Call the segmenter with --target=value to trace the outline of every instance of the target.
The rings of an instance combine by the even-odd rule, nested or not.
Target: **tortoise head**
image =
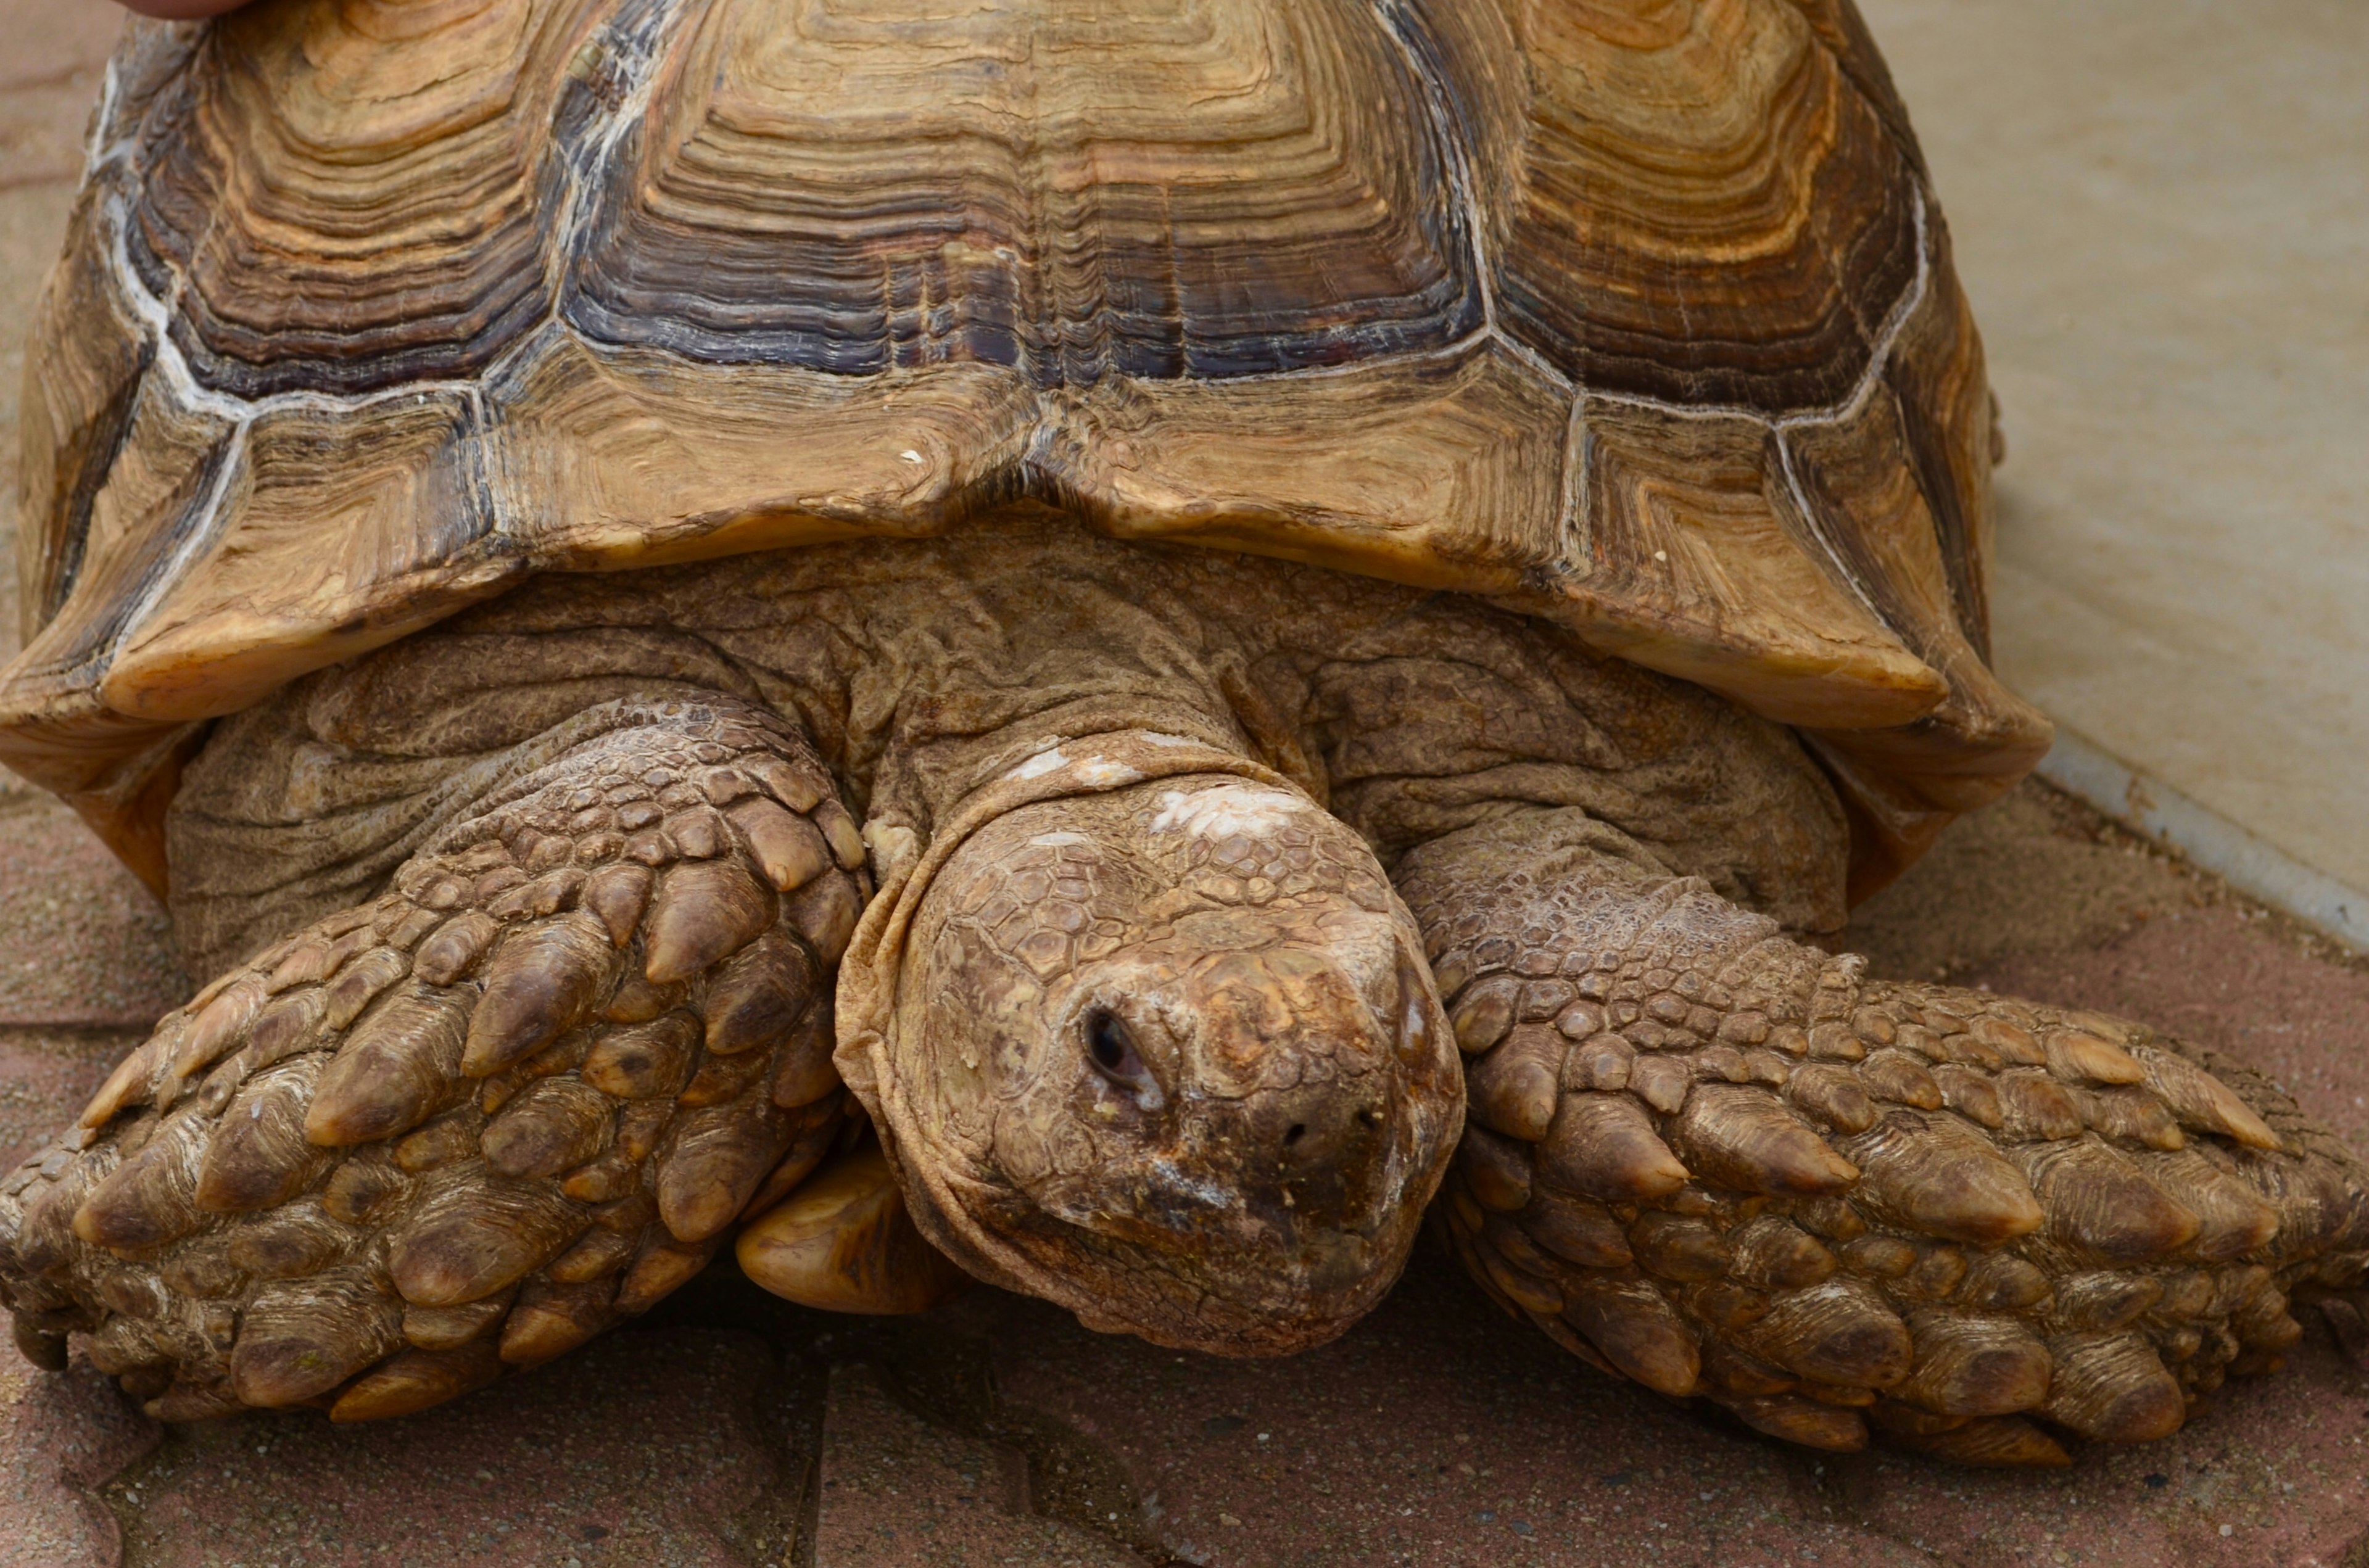
[[[897,990],[898,1067],[925,1136],[896,1138],[908,1197],[923,1231],[973,1273],[1069,1306],[1090,1326],[1221,1354],[1279,1354],[1328,1341],[1371,1307],[1396,1278],[1461,1125],[1461,1069],[1413,924],[1366,844],[1304,794],[1237,777],[1194,775],[1018,807],[969,836],[940,869],[918,906]]]

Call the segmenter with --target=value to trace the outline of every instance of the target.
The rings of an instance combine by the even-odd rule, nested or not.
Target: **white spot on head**
[[[917,465],[922,464],[925,461],[921,452],[908,449],[899,453],[901,460],[908,464]]]
[[[1148,744],[1166,748],[1187,747],[1198,744],[1191,738],[1160,732],[1140,731],[1140,738]]]
[[[1073,760],[1066,757],[1058,746],[1035,755],[1004,774],[1005,780],[1023,782],[1036,779],[1065,767],[1073,769],[1078,781],[1089,786],[1102,788],[1116,787],[1138,782],[1146,775],[1130,764],[1093,755]]]
[[[1207,839],[1220,839],[1238,833],[1264,837],[1309,810],[1309,802],[1292,793],[1264,784],[1239,781],[1193,792],[1171,791],[1162,794],[1160,809],[1150,825],[1152,832],[1181,831]]]
[[[1005,776],[1007,780],[1024,781],[1040,777],[1067,764],[1068,760],[1057,746],[1035,755],[1010,771]]]

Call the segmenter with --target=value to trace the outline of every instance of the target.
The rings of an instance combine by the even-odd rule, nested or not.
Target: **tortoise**
[[[1817,1448],[1887,1441],[1970,1464],[2064,1463],[2066,1440],[2159,1437],[2229,1373],[2270,1369],[2300,1333],[2290,1301],[2354,1288],[2369,1257],[2363,1167],[2266,1080],[2129,1023],[1939,985],[1883,981],[1821,943],[1953,818],[2012,787],[2051,733],[1986,662],[1995,406],[1928,172],[1882,61],[1848,0],[1592,3],[630,0],[277,0],[207,24],[133,23],[109,71],[86,179],[28,361],[20,656],[0,676],[0,759],[63,796],[166,901],[200,990],[116,1070],[72,1129],[0,1185],[0,1284],[26,1355],[63,1367],[68,1333],[159,1418],[307,1404],[342,1422],[407,1413],[545,1361],[658,1301],[730,1242],[751,1279],[814,1306],[910,1312],[975,1277],[1047,1299],[1093,1327],[1227,1355],[1284,1354],[1338,1336],[1391,1287],[1426,1219],[1494,1301],[1593,1366]]]

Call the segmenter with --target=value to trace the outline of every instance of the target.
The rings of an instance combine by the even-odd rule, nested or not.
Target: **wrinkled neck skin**
[[[1521,804],[1581,807],[1650,847],[1671,868],[1797,931],[1839,927],[1846,827],[1830,786],[1791,736],[1704,691],[1593,653],[1567,634],[1477,602],[1268,558],[1112,541],[1043,509],[1019,509],[942,539],[863,542],[606,576],[548,576],[371,655],[299,681],[255,709],[222,721],[186,778],[168,823],[176,930],[191,973],[209,974],[317,915],[367,898],[434,830],[467,809],[477,773],[528,757],[538,738],[600,701],[684,688],[736,693],[802,720],[857,813],[884,872],[920,850],[941,814],[1062,738],[1131,727],[1189,738],[1273,768],[1364,837],[1388,867],[1403,851]]]
[[[219,727],[188,774],[169,823],[177,924],[200,972],[376,888],[395,862],[473,809],[491,781],[558,756],[595,704],[686,692],[731,692],[802,720],[862,818],[879,889],[840,971],[838,1066],[871,1113],[923,1233],[976,1275],[1063,1303],[1091,1325],[1220,1353],[1283,1353],[1333,1338],[1394,1280],[1462,1124],[1462,1076],[1415,926],[1387,879],[1395,857],[1444,833],[1539,805],[1576,807],[1617,824],[1678,870],[1793,924],[1838,923],[1845,829],[1830,789],[1789,736],[1698,690],[1592,654],[1567,636],[1477,603],[1267,559],[1108,541],[1040,510],[985,521],[947,540],[862,543],[602,577],[552,577],[353,663],[315,675]]]

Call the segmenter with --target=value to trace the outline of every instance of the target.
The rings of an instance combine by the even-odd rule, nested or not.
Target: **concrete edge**
[[[2369,896],[2292,858],[2237,823],[2203,806],[2165,783],[2138,772],[2059,724],[2053,747],[2035,770],[2039,777],[2077,796],[2132,830],[2178,851],[2193,864],[2219,876],[2236,888],[2312,926],[2355,952],[2369,952]]]

